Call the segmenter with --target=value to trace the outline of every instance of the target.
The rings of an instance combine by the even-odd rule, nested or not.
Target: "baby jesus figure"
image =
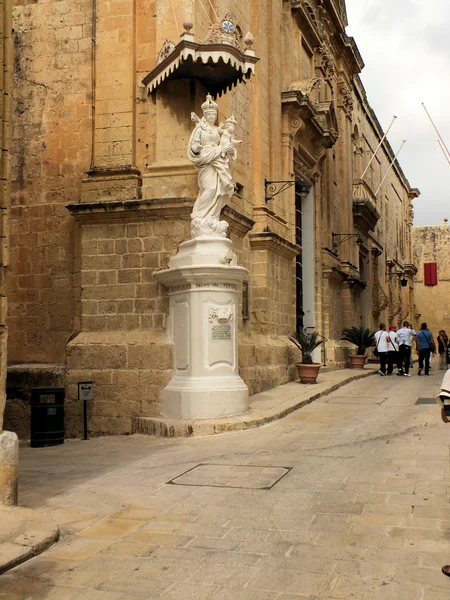
[[[229,165],[231,169],[232,161],[236,159],[237,155],[235,145],[242,143],[242,140],[238,140],[234,138],[235,127],[237,123],[233,115],[224,121],[226,122],[220,124],[219,131],[221,135],[221,146],[225,148],[232,146],[231,150],[223,151],[222,156],[228,158]]]

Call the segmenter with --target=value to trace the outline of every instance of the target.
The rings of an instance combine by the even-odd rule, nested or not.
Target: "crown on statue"
[[[204,114],[208,113],[209,112],[216,112],[218,111],[218,107],[217,103],[214,102],[211,95],[209,93],[206,98],[206,100],[201,106],[201,108]]]

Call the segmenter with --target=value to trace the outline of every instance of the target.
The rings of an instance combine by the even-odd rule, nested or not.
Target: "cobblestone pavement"
[[[131,600],[139,598],[147,600],[294,600],[341,599],[350,600],[449,600],[450,580],[440,573],[440,566],[450,558],[449,473],[450,426],[440,422],[437,405],[416,405],[417,398],[431,398],[437,393],[442,374],[434,370],[432,377],[371,377],[351,384],[273,424],[258,429],[202,438],[165,440],[141,436],[75,441],[58,447],[38,449],[22,448],[20,505],[43,511],[60,525],[62,540],[44,553],[0,577],[0,600]]]

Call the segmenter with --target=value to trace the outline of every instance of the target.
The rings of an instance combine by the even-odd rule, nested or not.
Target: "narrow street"
[[[21,448],[21,482],[19,504],[44,512],[60,525],[62,539],[51,549],[0,577],[0,598],[11,600],[128,600],[132,599],[223,600],[353,599],[358,600],[449,600],[450,580],[440,573],[441,565],[450,561],[449,470],[450,425],[442,424],[436,403],[415,405],[418,399],[436,396],[442,376],[435,359],[431,376],[405,378],[372,376],[346,386],[275,423],[259,429],[202,438],[166,440],[142,436],[104,438],[69,442],[60,447],[37,449]]]

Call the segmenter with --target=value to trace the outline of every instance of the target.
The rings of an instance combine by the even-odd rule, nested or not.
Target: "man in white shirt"
[[[380,368],[378,372],[379,376],[386,376],[386,369],[388,356],[388,352],[390,344],[390,340],[389,335],[386,331],[386,326],[384,323],[380,323],[380,329],[375,334],[375,341],[379,359],[380,363]]]
[[[408,321],[404,321],[402,328],[397,331],[397,335],[399,343],[399,363],[403,372],[404,376],[410,377],[409,370],[411,360],[412,338],[416,336],[416,332],[412,329]]]
[[[399,346],[397,334],[396,330],[396,326],[392,325],[389,328],[389,332],[388,334],[391,342],[388,349],[388,362],[387,375],[392,375],[394,366],[396,363],[398,371],[397,375],[403,375],[401,364],[399,361]]]

